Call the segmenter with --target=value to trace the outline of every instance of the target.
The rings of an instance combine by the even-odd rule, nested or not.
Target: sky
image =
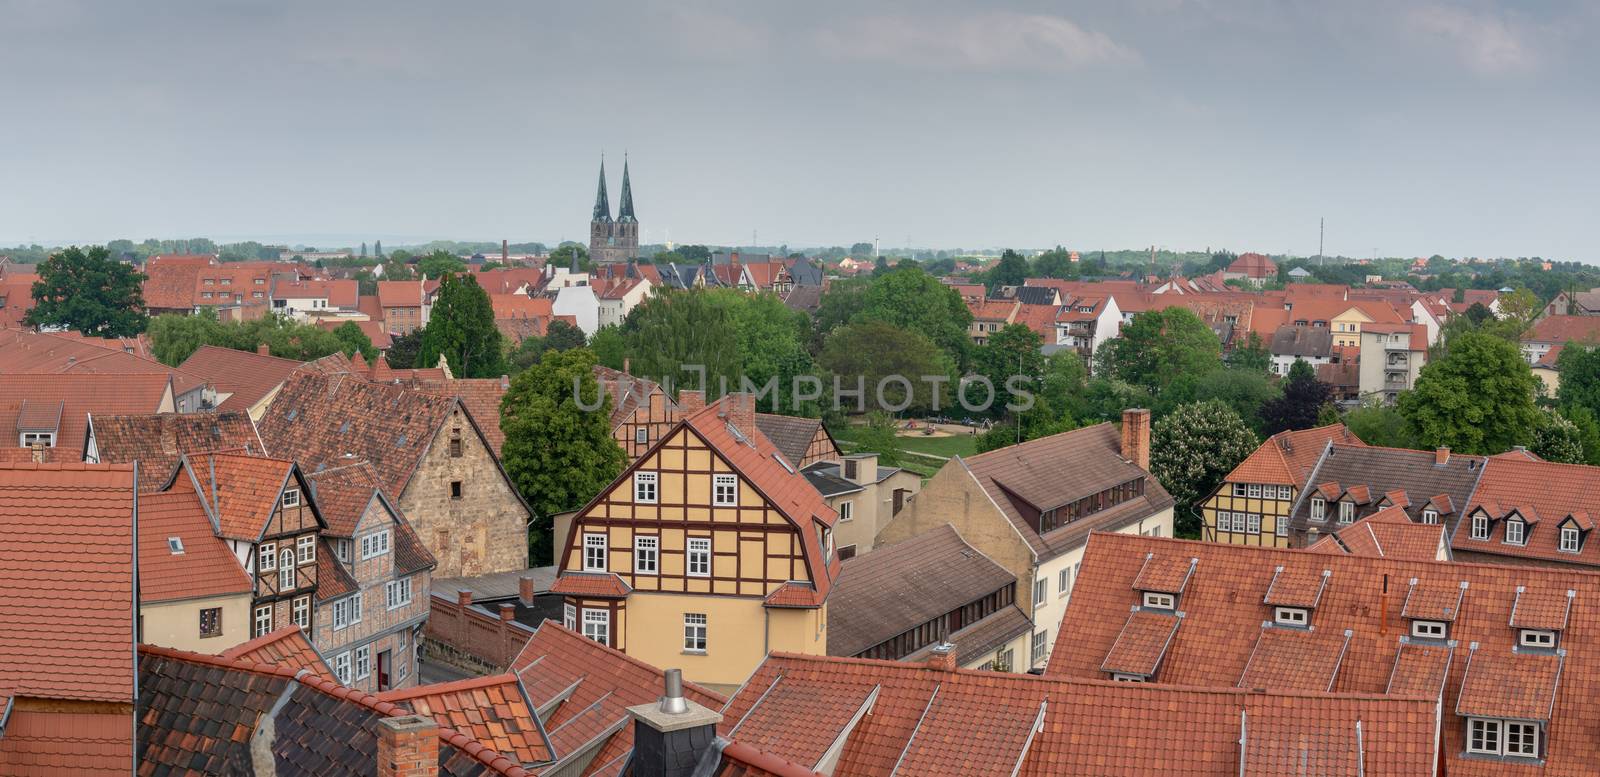
[[[192,237],[321,240],[585,240],[602,153],[615,209],[624,152],[628,155],[643,242],[830,245],[881,239],[883,246],[1226,249],[1315,255],[1322,218],[1328,255],[1534,256],[1600,262],[1592,225],[1600,211],[1600,2],[1428,2],[1424,0],[1117,0],[1105,2],[700,2],[451,2],[0,0],[0,244]]]

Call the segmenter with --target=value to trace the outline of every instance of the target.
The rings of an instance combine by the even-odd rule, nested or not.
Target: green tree
[[[374,241],[374,256],[380,260],[384,258],[384,253],[381,240]]]
[[[831,390],[835,384],[845,391],[852,392],[858,387],[864,387],[860,404],[870,409],[894,408],[908,402],[913,413],[949,408],[954,394],[955,371],[947,356],[922,334],[879,321],[867,321],[838,328],[830,335],[817,361],[825,373],[825,388]],[[854,397],[840,397],[835,400],[847,410],[859,406]],[[904,384],[891,377],[902,376],[911,384],[909,397]],[[878,388],[884,386],[882,405],[878,401]]]
[[[465,378],[492,377],[504,374],[505,370],[501,333],[495,325],[493,309],[488,295],[471,275],[446,274],[441,279],[428,324],[424,328],[416,367],[432,367],[442,354],[455,376]]]
[[[149,319],[144,312],[141,284],[145,277],[130,266],[112,259],[106,247],[96,246],[85,249],[73,246],[50,255],[38,268],[39,280],[34,283],[31,290],[34,306],[24,317],[24,324],[42,327],[66,327],[86,335],[114,337],[131,336],[143,331]]]
[[[567,269],[571,267],[576,256],[576,263],[580,270],[585,271],[592,269],[593,265],[587,250],[583,245],[572,242],[567,242],[550,252],[547,262],[548,266],[563,269]]]
[[[1583,406],[1593,411],[1600,410],[1600,350],[1569,343],[1563,348],[1556,361],[1559,381],[1556,398],[1562,407]]]
[[[1178,376],[1198,377],[1221,367],[1219,340],[1209,327],[1192,311],[1180,306],[1140,313],[1120,329],[1120,336],[1105,342],[1096,354],[1098,373],[1146,388],[1155,393],[1161,392]]]
[[[1485,321],[1494,319],[1494,314],[1485,306],[1480,302],[1475,302],[1465,311],[1465,317],[1471,321],[1475,326],[1481,326]],[[1458,289],[1458,296],[1462,290]],[[1455,300],[1459,302],[1463,300]]]
[[[1344,423],[1356,437],[1369,445],[1396,448],[1419,448],[1416,433],[1407,418],[1394,406],[1385,405],[1378,400],[1368,400],[1358,407],[1350,410],[1343,418]]]
[[[1402,394],[1397,407],[1417,432],[1418,442],[1426,448],[1446,446],[1465,454],[1491,454],[1505,451],[1517,444],[1525,444],[1541,419],[1534,400],[1538,382],[1515,345],[1492,335],[1473,332],[1460,335],[1451,344],[1446,358],[1423,366],[1413,390]]]
[[[585,346],[585,338],[581,330],[563,320],[555,319],[550,322],[543,337],[528,337],[511,350],[509,359],[513,368],[520,371],[538,362],[546,352],[553,351],[559,352]]]
[[[147,333],[151,341],[152,353],[161,362],[170,366],[177,366],[203,345],[225,343],[226,336],[214,310],[210,308],[204,308],[193,315],[167,314],[154,317],[147,326]]]
[[[899,466],[903,457],[903,447],[900,443],[894,418],[886,412],[875,411],[868,414],[866,423],[856,435],[856,450],[862,452],[872,452],[878,455],[880,463],[886,466]]]
[[[805,312],[789,309],[777,295],[770,293],[751,295],[727,289],[710,291],[713,298],[730,308],[738,336],[741,374],[760,392],[770,385],[775,385],[775,391],[762,404],[774,412],[801,412],[790,395],[797,376],[814,374],[815,367],[807,347],[811,324]]]
[[[1217,400],[1230,407],[1258,434],[1263,430],[1263,407],[1281,399],[1284,393],[1264,371],[1233,369],[1220,369],[1205,374],[1196,380],[1194,394],[1196,401]]]
[[[624,366],[631,366],[625,361],[627,354],[627,343],[620,326],[613,324],[599,328],[589,339],[588,348],[594,352],[600,364],[621,371]]]
[[[1001,259],[990,272],[988,287],[991,293],[1004,286],[1021,286],[1025,282],[1028,271],[1028,263],[1020,254],[1013,250],[1008,249],[1003,252]]]
[[[1576,428],[1583,452],[1583,462],[1592,465],[1600,465],[1600,418],[1589,408],[1581,406],[1572,406],[1558,411]]]
[[[1077,277],[1077,265],[1071,259],[1070,252],[1058,246],[1054,249],[1045,252],[1034,259],[1031,270],[1033,275],[1039,277],[1061,279],[1068,279]]]
[[[865,293],[872,283],[868,278],[857,277],[833,281],[825,290],[820,299],[818,308],[812,320],[812,330],[811,346],[813,353],[819,352],[826,337],[835,329],[850,322],[864,309],[866,300]]]
[[[1545,411],[1543,424],[1534,432],[1529,450],[1545,460],[1560,463],[1585,463],[1585,455],[1582,434],[1577,426],[1559,413]]]
[[[416,329],[405,334],[393,336],[389,348],[384,355],[385,361],[393,367],[402,368],[410,368],[417,365],[421,348],[423,333],[421,329]]]
[[[996,419],[1007,414],[1008,383],[1015,376],[1020,378],[1019,385],[1031,392],[1037,388],[1037,383],[1043,373],[1045,360],[1040,351],[1042,340],[1038,334],[1023,324],[1010,324],[991,334],[985,344],[973,349],[971,374],[987,379],[994,388],[996,399],[987,413]]]
[[[458,257],[444,250],[436,250],[421,258],[418,263],[417,273],[429,279],[438,279],[447,274],[465,272],[467,268],[465,263]]]
[[[1235,348],[1227,357],[1227,362],[1230,367],[1243,370],[1250,370],[1265,373],[1269,371],[1271,364],[1271,354],[1259,334],[1252,331],[1248,335],[1244,344]]]
[[[1219,401],[1210,400],[1183,405],[1155,423],[1151,448],[1151,471],[1175,500],[1175,532],[1182,537],[1199,538],[1202,521],[1197,510],[1200,502],[1212,493],[1225,475],[1257,447],[1258,440],[1235,411]]]
[[[969,332],[972,316],[958,292],[917,268],[894,269],[875,279],[865,291],[861,309],[853,319],[859,321],[879,321],[924,334],[946,354],[959,369],[966,366],[971,343]]]
[[[692,389],[705,389],[708,401],[738,388],[741,375],[738,332],[732,308],[713,299],[704,289],[678,290],[668,289],[647,299],[628,314],[623,326],[623,333],[634,374]],[[703,375],[685,368],[694,364],[704,369]],[[705,385],[696,385],[703,377]]]
[[[355,322],[346,322],[332,330],[332,335],[344,345],[342,352],[347,356],[351,356],[357,352],[361,353],[364,359],[370,361],[378,355],[378,351],[369,338]]]
[[[1262,427],[1259,431],[1268,436],[1284,431],[1313,428],[1318,425],[1323,408],[1329,404],[1332,391],[1331,386],[1317,379],[1314,370],[1309,363],[1297,358],[1293,364],[1283,384],[1281,397],[1265,403],[1261,409]]]
[[[611,435],[609,420],[612,399],[601,391],[593,373],[594,355],[584,348],[552,353],[514,378],[501,403],[501,427],[505,435],[501,457],[506,472],[535,513],[529,534],[530,563],[541,565],[553,563],[553,514],[582,507],[615,479],[626,465],[626,455]],[[584,410],[599,400],[597,409]]]

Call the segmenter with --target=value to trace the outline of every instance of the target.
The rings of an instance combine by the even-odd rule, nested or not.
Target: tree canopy
[[[148,329],[153,355],[164,364],[178,366],[203,344],[254,352],[260,345],[267,344],[269,354],[276,357],[305,361],[339,353],[349,356],[360,351],[365,358],[374,358],[378,352],[370,340],[354,323],[347,323],[332,331],[274,314],[250,321],[220,322],[212,310],[204,309],[193,315],[165,314],[152,319]]]
[[[1178,536],[1198,537],[1201,523],[1197,508],[1201,501],[1210,495],[1226,475],[1257,447],[1258,439],[1234,410],[1216,399],[1183,405],[1156,422],[1153,429],[1151,456],[1151,471],[1175,500],[1174,521]]]
[[[469,378],[495,377],[506,373],[501,333],[495,325],[493,309],[489,297],[471,274],[447,274],[441,277],[428,323],[424,328],[416,365],[420,367],[433,367],[443,355],[456,377]]]
[[[1447,446],[1458,452],[1484,455],[1502,452],[1518,444],[1525,444],[1542,420],[1533,400],[1538,382],[1516,346],[1504,339],[1480,332],[1465,332],[1454,337],[1444,358],[1423,367],[1413,389],[1400,395],[1397,408],[1416,431],[1418,443],[1426,447]]]
[[[1195,313],[1181,306],[1137,313],[1130,322],[1121,327],[1120,336],[1104,343],[1096,355],[1098,370],[1106,376],[1144,387],[1157,394],[1179,376],[1198,376],[1220,368],[1221,346],[1217,336]]]
[[[958,292],[916,267],[894,269],[873,280],[865,292],[859,312],[852,319],[856,321],[880,321],[923,334],[942,350],[958,368],[965,368],[971,345],[969,332],[972,316]]]
[[[128,265],[112,259],[106,247],[96,246],[85,249],[73,246],[52,254],[38,266],[39,279],[31,289],[34,306],[25,316],[24,324],[42,327],[65,327],[90,336],[117,337],[136,335],[144,330],[148,322],[144,309],[141,284],[146,277]]]
[[[860,405],[873,409],[896,408],[908,402],[913,412],[931,411],[936,397],[941,410],[949,408],[953,400],[955,371],[947,356],[922,334],[881,321],[864,321],[836,329],[829,336],[817,362],[824,371],[825,389],[831,394],[835,377],[843,391],[854,392],[858,385],[864,387]],[[837,404],[848,410],[859,406],[853,396],[837,398]],[[902,375],[910,384],[909,397],[904,383],[888,378]],[[880,404],[877,389],[880,384],[884,386],[884,403]],[[938,378],[943,381],[924,380],[923,375]]]
[[[1289,373],[1282,385],[1282,396],[1265,403],[1261,408],[1262,433],[1269,436],[1282,431],[1313,428],[1318,425],[1322,409],[1331,399],[1331,386],[1317,379],[1311,364],[1297,358],[1292,365]]]

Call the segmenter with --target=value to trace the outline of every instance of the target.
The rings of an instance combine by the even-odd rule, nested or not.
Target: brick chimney
[[[1137,408],[1124,409],[1121,431],[1121,455],[1142,469],[1149,470],[1151,437],[1150,410]]]
[[[680,390],[678,394],[678,402],[682,418],[692,415],[705,407],[705,396],[703,391],[695,390]]]
[[[266,356],[270,355],[270,349],[267,343],[260,343],[257,348],[256,351],[258,355]]]
[[[501,261],[502,265],[509,265],[509,259],[508,240],[503,238],[502,243],[502,252]]]
[[[457,596],[458,605],[463,609],[471,606],[473,599],[473,592],[469,589],[458,589]]]
[[[1445,466],[1449,462],[1451,450],[1448,446],[1441,446],[1436,449],[1435,460],[1435,466]]]
[[[533,578],[528,576],[519,577],[519,601],[526,606],[531,606],[535,603],[536,590]]]
[[[956,657],[954,644],[947,642],[941,642],[933,647],[930,655],[926,660],[927,668],[934,671],[950,672],[956,669]]]
[[[659,702],[627,708],[635,726],[632,777],[690,777],[700,760],[716,739],[716,725],[722,721],[723,715],[684,697],[681,670],[668,668],[665,673],[665,694]]]
[[[756,430],[754,419],[755,415],[755,395],[748,393],[732,393],[724,396],[718,401],[720,406],[718,414],[746,436],[752,436]]]
[[[378,723],[377,777],[436,777],[438,770],[439,735],[437,724],[430,718],[419,715],[382,718]]]
[[[499,617],[501,621],[511,621],[515,619],[515,605],[510,603],[504,603],[499,606]]]

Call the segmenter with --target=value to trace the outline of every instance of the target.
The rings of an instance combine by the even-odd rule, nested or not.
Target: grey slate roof
[[[796,287],[804,286],[815,287],[821,287],[823,283],[823,271],[821,267],[808,259],[797,259],[790,268],[790,272]]]
[[[818,285],[801,285],[797,283],[784,298],[785,305],[791,309],[813,314],[819,309],[822,295],[822,287]]]
[[[1366,486],[1369,497],[1368,503],[1356,507],[1356,523],[1377,511],[1385,494],[1404,490],[1409,504],[1405,512],[1417,521],[1424,506],[1434,496],[1449,495],[1455,513],[1440,516],[1451,536],[1483,470],[1484,457],[1452,453],[1444,465],[1435,465],[1436,452],[1403,449],[1332,444],[1321,456],[1295,506],[1290,528],[1298,536],[1312,526],[1325,533],[1344,528],[1337,521],[1337,510],[1330,504],[1327,509],[1327,520],[1321,523],[1310,523],[1310,498],[1324,484],[1337,484],[1341,492],[1357,486]]]
[[[1024,304],[1053,305],[1057,304],[1057,295],[1054,288],[1042,286],[1021,286],[1016,288],[1012,296],[1020,302]]]
[[[756,427],[797,467],[803,459],[812,440],[822,425],[821,419],[817,419],[761,413],[756,413]]]
[[[840,463],[832,461],[817,461],[803,468],[801,472],[824,497],[829,497],[862,490],[863,487],[848,480],[842,476]],[[879,466],[874,483],[881,482],[901,470],[897,467],[889,467]]]
[[[1328,358],[1332,352],[1333,337],[1331,330],[1326,327],[1283,325],[1276,330],[1269,345],[1269,350],[1273,355],[1321,358]]]

